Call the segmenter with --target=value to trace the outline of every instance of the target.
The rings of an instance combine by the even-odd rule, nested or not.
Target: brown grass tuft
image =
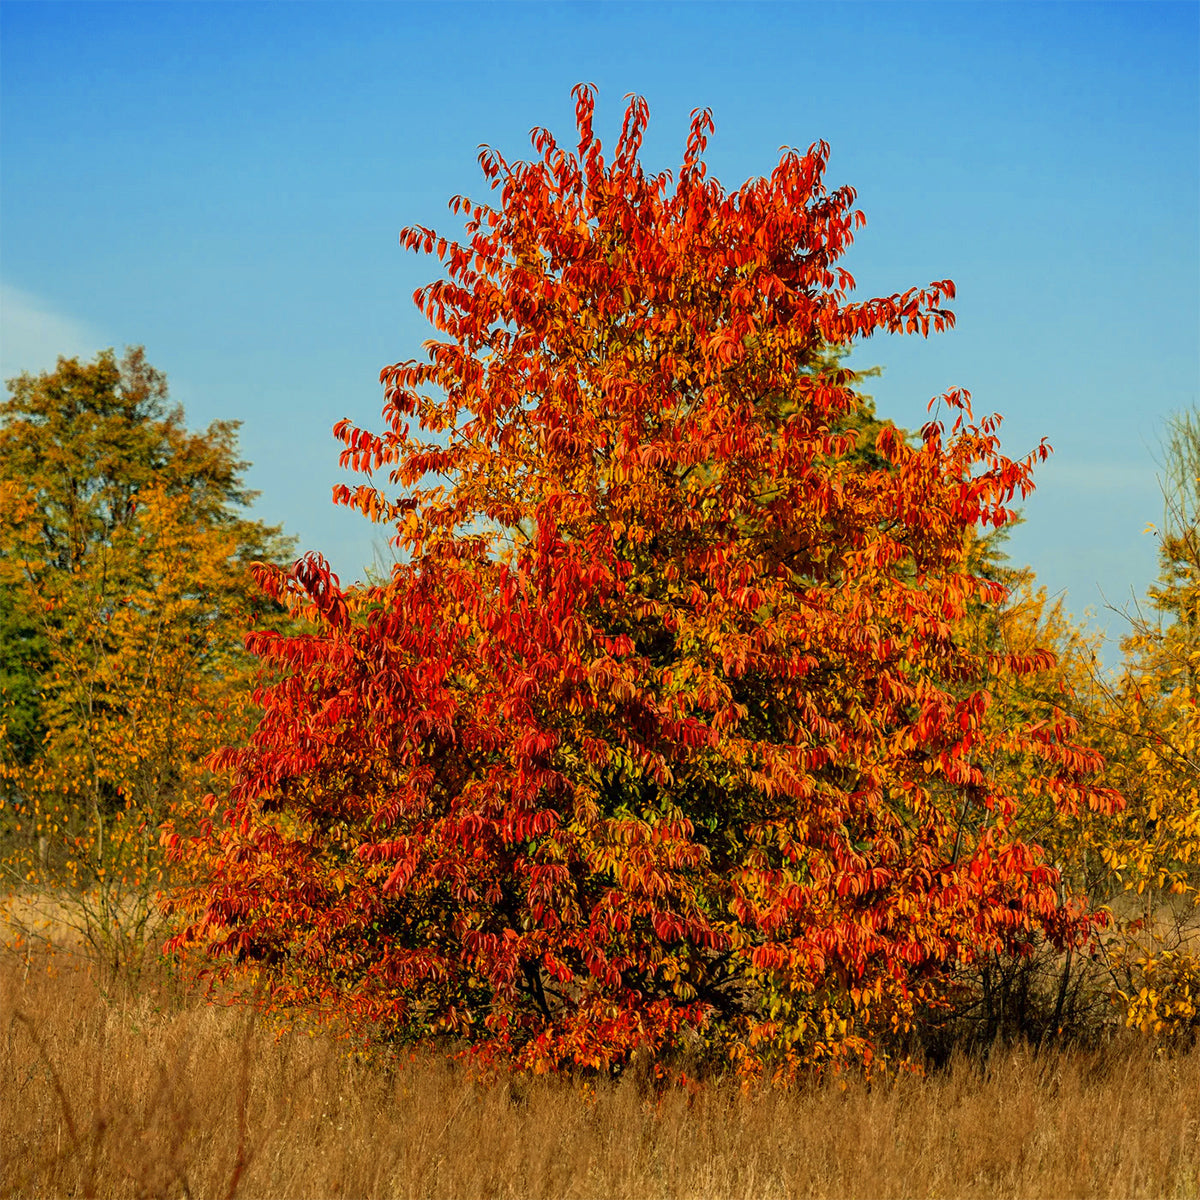
[[[105,987],[103,976],[68,960],[8,958],[0,970],[0,1194],[15,1197],[496,1197],[864,1197],[1200,1197],[1200,1051],[1169,1060],[1132,1041],[1102,1054],[996,1053],[985,1068],[958,1058],[936,1076],[868,1087],[857,1081],[832,1082],[787,1093],[765,1090],[746,1096],[727,1083],[658,1095],[631,1079],[589,1087],[521,1078],[484,1086],[457,1064],[427,1057],[368,1063],[329,1038],[292,1031],[276,1038],[240,1010],[206,1004],[162,976],[133,991]]]

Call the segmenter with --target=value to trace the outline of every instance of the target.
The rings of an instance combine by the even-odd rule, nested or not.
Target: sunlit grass
[[[1200,1052],[1164,1058],[1134,1038],[1101,1052],[996,1052],[985,1066],[959,1059],[943,1072],[868,1087],[855,1079],[746,1095],[730,1083],[661,1092],[636,1079],[586,1084],[524,1079],[482,1083],[458,1064],[426,1056],[367,1062],[330,1038],[293,1031],[278,1037],[239,1009],[211,1004],[165,971],[144,976],[135,990],[74,956],[7,955],[0,969],[0,1191],[5,1196],[358,1197],[967,1197],[1195,1197],[1200,1195]]]

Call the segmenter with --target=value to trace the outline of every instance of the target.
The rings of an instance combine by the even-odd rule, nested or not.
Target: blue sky
[[[599,86],[598,130],[611,145],[629,91],[647,96],[652,116],[644,157],[653,168],[677,165],[693,107],[714,109],[709,170],[730,187],[772,169],[782,145],[832,144],[829,185],[852,184],[869,222],[846,261],[865,297],[949,277],[959,285],[958,328],[935,339],[873,338],[853,361],[886,368],[872,387],[881,413],[911,428],[922,423],[929,398],[955,385],[972,390],[978,412],[1002,412],[1006,451],[1021,454],[1046,435],[1056,449],[1009,548],[1078,614],[1091,607],[1115,638],[1125,626],[1103,606],[1125,604],[1155,576],[1155,544],[1144,528],[1162,517],[1155,462],[1164,417],[1200,401],[1200,6],[1192,3],[453,4],[5,3],[0,23],[0,374],[51,368],[56,356],[143,343],[196,427],[217,418],[238,418],[262,518],[283,524],[351,581],[383,549],[384,534],[328,500],[339,474],[330,427],[343,416],[377,427],[380,367],[418,354],[427,331],[411,303],[412,290],[435,276],[434,263],[398,249],[399,228],[417,222],[455,233],[451,194],[486,195],[475,160],[479,142],[523,158],[532,125],[572,131],[571,85],[587,79]]]

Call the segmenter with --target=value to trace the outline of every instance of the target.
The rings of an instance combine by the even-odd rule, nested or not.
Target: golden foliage
[[[163,879],[158,829],[163,818],[206,787],[205,759],[215,748],[244,729],[252,708],[249,660],[241,645],[243,628],[265,614],[253,599],[247,559],[275,550],[276,533],[235,513],[243,499],[232,425],[216,425],[200,436],[185,433],[178,411],[166,412],[164,381],[135,351],[119,366],[108,352],[89,365],[62,359],[55,373],[11,380],[12,398],[0,408],[0,594],[6,622],[33,648],[0,703],[0,728],[15,720],[37,733],[0,750],[0,810],[6,821],[2,871],[26,895],[53,884],[75,896],[79,930],[115,962],[137,953],[154,919],[153,898]]]

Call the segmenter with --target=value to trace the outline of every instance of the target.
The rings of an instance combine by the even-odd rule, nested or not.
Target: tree
[[[26,764],[34,757],[45,731],[42,723],[39,696],[39,679],[48,666],[49,658],[46,640],[34,615],[25,609],[19,589],[0,582],[0,709],[3,713],[3,729],[7,756],[11,762]]]
[[[1093,956],[1045,954],[993,973],[991,992],[1007,1021],[1022,1020],[1026,1032],[1057,1028],[1062,1021],[1094,1024],[1101,1003],[1109,1020],[1117,1010],[1130,1026],[1167,1041],[1192,1039],[1200,1022],[1200,961],[1189,947],[1196,930],[1200,875],[1200,726],[1196,719],[1196,590],[1200,575],[1197,532],[1200,429],[1192,413],[1170,420],[1161,478],[1166,516],[1160,531],[1160,577],[1148,590],[1148,604],[1129,615],[1133,631],[1124,641],[1125,660],[1119,671],[1107,673],[1098,668],[1095,641],[1063,616],[1061,601],[1052,606],[1026,586],[995,627],[1011,645],[1053,645],[1058,657],[1053,670],[1026,679],[991,711],[1003,716],[1005,705],[1034,717],[1054,706],[1070,713],[1078,728],[1078,738],[1106,758],[1106,778],[1123,796],[1122,810],[1114,816],[1085,810],[1065,813],[1037,796],[1023,807],[1022,834],[1042,846],[1067,883],[1107,916]],[[1040,995],[1026,985],[1040,971],[1043,982],[1058,980]],[[1025,788],[1018,775],[1010,786]]]
[[[1194,410],[1172,416],[1164,444],[1163,472],[1160,480],[1164,498],[1164,520],[1159,535],[1160,574],[1157,583],[1149,589],[1150,606],[1160,616],[1155,626],[1137,617],[1129,648],[1144,668],[1156,671],[1167,691],[1172,691],[1181,679],[1195,687],[1197,664],[1200,660],[1200,413]]]
[[[617,1069],[639,1047],[661,1057],[690,1040],[752,1072],[879,1056],[920,1006],[938,1002],[960,963],[1021,951],[1039,934],[1064,947],[1088,936],[1093,918],[1067,896],[1040,851],[1013,834],[1021,798],[1000,788],[990,766],[997,753],[1031,759],[1037,787],[1065,809],[1115,803],[1090,781],[1099,759],[1071,745],[1067,722],[989,728],[989,680],[1046,667],[1050,656],[976,653],[953,634],[969,604],[999,604],[1006,589],[967,569],[968,533],[1007,524],[1045,448],[1018,462],[999,453],[996,417],[974,422],[966,393],[948,393],[914,445],[890,425],[860,448],[863,405],[837,357],[874,331],[927,334],[952,324],[950,281],[858,303],[840,260],[861,220],[851,189],[825,190],[826,144],[784,154],[772,174],[727,193],[705,171],[709,113],[696,112],[678,176],[646,174],[638,158],[648,108],[634,97],[610,163],[593,133],[593,90],[578,88],[578,152],[535,130],[535,161],[511,164],[490,149],[479,157],[497,206],[450,201],[467,222],[461,243],[412,227],[403,244],[438,256],[447,273],[415,296],[438,333],[425,358],[386,368],[383,434],[339,423],[343,462],[367,478],[334,498],[393,528],[399,560],[384,585],[344,592],[319,555],[260,579],[316,625],[308,636],[257,635],[252,646],[277,676],[252,739],[220,756],[235,778],[196,837],[174,836],[173,854],[200,865],[209,882],[180,903],[190,922],[172,944],[209,951],[220,974],[256,969],[268,1004],[316,1009],[372,1037],[462,1039],[483,1056],[532,1070]]]
[[[1105,827],[1094,841],[1109,874],[1107,899],[1116,917],[1107,949],[1129,1025],[1168,1039],[1193,1040],[1200,1029],[1200,957],[1193,948],[1200,896],[1200,725],[1197,668],[1200,660],[1200,421],[1195,410],[1175,415],[1168,424],[1161,477],[1165,514],[1160,530],[1160,577],[1148,590],[1148,609],[1133,612],[1131,633],[1124,642],[1125,670],[1107,695],[1105,720],[1097,740],[1112,762],[1111,774],[1129,800],[1121,821]]]
[[[998,789],[1023,798],[1012,829],[1021,840],[1038,846],[1057,872],[1062,896],[1083,896],[1102,922],[1086,954],[1048,939],[1034,938],[1020,957],[994,953],[961,965],[962,981],[953,1009],[931,1024],[925,1047],[937,1059],[954,1050],[985,1049],[998,1040],[1024,1040],[1036,1045],[1050,1039],[1089,1038],[1112,1019],[1111,984],[1098,944],[1111,933],[1109,873],[1097,848],[1113,836],[1117,798],[1099,806],[1063,805],[1040,785],[1041,764],[1035,758],[1006,751],[1005,730],[1040,723],[1095,751],[1110,752],[1113,742],[1101,736],[1108,714],[1107,698],[1097,663],[1100,635],[1075,622],[1067,613],[1062,595],[1051,601],[1030,570],[1008,567],[1001,543],[1007,526],[981,542],[969,539],[968,558],[973,571],[1002,582],[1010,591],[1003,606],[971,605],[955,630],[957,639],[977,652],[1042,660],[1042,669],[996,676],[988,684],[992,699],[986,718],[997,751],[989,766]],[[1106,780],[1111,786],[1113,765],[1106,754]]]
[[[0,407],[0,592],[6,640],[2,663],[6,688],[0,720],[10,731],[0,763],[0,797],[17,833],[4,863],[9,876],[23,888],[72,884],[77,924],[89,939],[117,959],[140,946],[158,876],[157,825],[201,781],[206,754],[237,730],[249,701],[250,660],[241,645],[241,628],[264,617],[263,603],[250,582],[249,560],[275,557],[286,548],[277,531],[245,517],[240,510],[252,497],[242,483],[233,422],[216,422],[203,433],[188,433],[181,410],[166,407],[166,382],[137,348],[120,362],[107,350],[90,363],[60,359],[54,372],[10,380],[10,396]]]

